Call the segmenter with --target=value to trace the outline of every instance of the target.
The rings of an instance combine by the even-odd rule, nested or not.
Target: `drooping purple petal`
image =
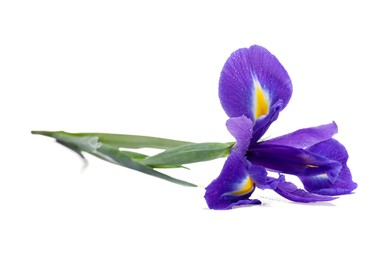
[[[287,199],[291,200],[291,201],[307,203],[309,202],[330,201],[336,199],[337,197],[328,196],[311,193],[299,188],[294,184],[290,182],[283,181],[279,181],[278,185],[274,190],[280,195]],[[271,178],[273,177],[268,177]]]
[[[357,184],[352,181],[352,176],[350,170],[346,164],[348,159],[348,154],[344,146],[335,139],[329,139],[308,148],[307,151],[314,153],[326,158],[337,161],[342,164],[342,168],[339,175],[333,183],[324,175],[312,176],[301,176],[299,177],[304,185],[305,189],[311,192],[319,194],[328,195],[341,195],[350,193],[357,188]]]
[[[274,55],[273,55],[266,49],[260,46],[255,45],[248,48],[243,48],[233,52],[226,62],[221,73],[219,85],[219,95],[222,106],[229,117],[238,117],[244,115],[254,121],[269,113],[270,107],[280,100],[282,105],[280,111],[288,104],[292,93],[292,86],[291,81],[286,71]]]
[[[232,135],[233,135],[236,140],[236,144],[234,146],[232,150],[233,151],[239,154],[240,154],[243,158],[249,146],[252,135],[253,122],[250,119],[243,115],[244,116],[230,118],[226,123],[227,128]]]
[[[318,127],[313,127],[301,129],[288,134],[264,141],[263,143],[266,144],[282,145],[287,146],[298,148],[303,148],[308,147],[331,138],[335,134],[339,131],[335,122],[331,122],[333,123],[317,126]]]
[[[265,144],[261,142],[250,147],[247,153],[247,159],[254,165],[259,165],[275,172],[291,174],[298,176],[315,176],[323,174],[326,174],[332,183],[337,178],[342,167],[341,163],[335,160],[329,159],[302,149],[279,145]]]
[[[249,204],[262,204],[258,199],[251,200],[249,199],[255,188],[255,186],[247,171],[247,163],[245,159],[237,153],[232,153],[227,159],[219,177],[206,187],[205,199],[210,209],[231,209],[232,207]]]

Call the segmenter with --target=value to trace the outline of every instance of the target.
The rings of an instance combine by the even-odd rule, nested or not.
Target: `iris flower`
[[[205,199],[210,209],[230,209],[239,205],[261,204],[259,200],[250,198],[256,187],[262,189],[270,189],[291,201],[302,202],[330,201],[341,195],[351,193],[358,185],[352,181],[351,173],[347,165],[348,154],[344,146],[332,137],[338,132],[337,126],[334,122],[314,127],[301,129],[285,135],[267,140],[261,139],[268,129],[288,103],[292,94],[292,84],[288,74],[276,57],[263,47],[252,46],[237,50],[229,57],[222,70],[219,85],[219,97],[223,108],[229,117],[226,124],[228,130],[237,141],[233,143],[197,143],[145,136],[102,133],[70,133],[62,131],[32,131],[32,133],[50,137],[84,158],[83,153],[88,153],[106,161],[181,185],[194,187],[198,185],[161,173],[159,169],[184,167],[186,164],[211,160],[228,156],[219,176],[206,187]],[[142,154],[131,149],[150,148],[163,149],[160,153],[153,155]],[[301,182],[298,186],[286,179],[286,174],[293,175]]]
[[[226,124],[228,130],[236,140],[219,176],[206,187],[205,199],[210,209],[230,209],[241,205],[256,204],[262,204],[258,199],[249,199],[256,187],[262,189],[271,189],[289,200],[297,202],[313,202],[334,200],[336,196],[350,193],[358,186],[353,180],[347,164],[348,154],[344,146],[332,137],[338,130],[335,122],[315,127],[301,129],[286,135],[267,140],[260,140],[271,124],[277,119],[279,114],[287,106],[292,94],[292,85],[289,75],[274,55],[264,48],[257,45],[237,50],[229,57],[222,70],[219,85],[219,96],[222,106],[229,118]],[[291,182],[286,181],[285,174],[296,175],[302,183],[300,188]],[[273,175],[268,174],[275,171]]]

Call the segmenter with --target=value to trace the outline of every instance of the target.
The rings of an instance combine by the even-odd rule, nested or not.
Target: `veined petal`
[[[248,204],[261,204],[260,200],[251,200],[249,199],[255,188],[254,183],[250,177],[247,170],[247,163],[245,159],[237,153],[232,153],[227,159],[219,177],[206,187],[205,199],[210,209],[230,209],[233,207]]]
[[[260,46],[255,45],[248,48],[243,48],[233,52],[226,62],[222,70],[219,85],[219,95],[222,106],[229,117],[237,117],[244,115],[254,121],[261,118],[269,113],[271,107],[281,99],[282,105],[281,110],[286,106],[290,99],[292,92],[292,86],[291,81],[286,71],[274,55],[273,55],[266,49]]]
[[[336,180],[342,167],[341,163],[335,160],[325,158],[321,156],[302,149],[279,145],[265,144],[261,142],[251,146],[247,153],[247,159],[254,165],[260,165],[270,170],[282,173],[292,174],[298,176],[315,176],[325,174],[332,183]]]
[[[311,202],[328,201],[336,199],[337,197],[328,196],[311,193],[299,188],[294,184],[290,182],[287,182],[283,180],[278,183],[278,185],[274,190],[280,195],[292,201],[306,203]]]
[[[231,118],[226,122],[226,125],[230,133],[233,135],[237,142],[236,143],[232,149],[232,151],[239,153],[242,157],[246,155],[245,154],[249,146],[252,135],[253,122],[250,119],[243,115],[244,116]]]
[[[263,143],[266,144],[282,145],[287,146],[298,148],[303,148],[308,147],[331,138],[339,131],[335,122],[331,122],[333,123],[317,126],[318,127],[313,127],[301,129],[288,134],[264,141]]]
[[[352,181],[352,176],[350,170],[346,164],[348,159],[348,154],[344,146],[335,139],[329,139],[308,148],[307,151],[314,153],[326,158],[337,161],[342,164],[342,168],[338,177],[332,183],[325,175],[311,176],[301,176],[299,177],[304,185],[305,189],[311,192],[319,194],[328,195],[341,195],[350,193],[357,188],[357,184]]]

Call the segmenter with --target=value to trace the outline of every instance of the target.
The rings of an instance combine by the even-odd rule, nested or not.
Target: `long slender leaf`
[[[71,144],[60,140],[56,140],[56,142],[68,148],[73,151],[77,154],[83,159],[85,160],[85,158],[81,151],[78,147],[77,145]]]
[[[196,187],[196,185],[179,179],[177,179],[162,173],[155,170],[151,167],[140,163],[135,160],[135,158],[142,159],[140,158],[145,158],[145,155],[126,151],[122,151],[116,146],[100,142],[99,137],[97,136],[82,134],[73,134],[60,131],[53,132],[43,131],[32,131],[33,134],[39,134],[54,138],[59,143],[74,151],[82,157],[82,152],[86,152],[112,163],[116,164],[162,179],[178,184],[186,186]]]
[[[38,134],[47,136],[52,137],[57,136],[60,134],[64,134],[81,137],[90,136],[95,136],[99,138],[99,141],[110,145],[122,148],[134,148],[132,149],[144,148],[168,149],[188,144],[191,144],[191,142],[162,138],[153,137],[138,135],[111,134],[107,133],[70,133],[62,131],[32,131],[32,134]]]
[[[131,158],[135,160],[140,160],[144,159],[148,157],[148,155],[143,154],[130,151],[125,150],[121,150],[121,152],[130,158]]]
[[[229,153],[233,143],[196,143],[194,144],[188,144],[167,150],[158,154],[154,156],[148,157],[141,161],[139,161],[143,164],[155,167],[166,165],[179,165],[192,163],[197,162],[212,160],[219,158],[226,157]]]
[[[125,150],[120,150],[121,152],[130,158],[136,161],[141,161],[150,156]],[[188,168],[181,165],[164,165],[155,167],[153,168],[181,168],[188,169]]]
[[[105,133],[72,133],[72,135],[79,136],[95,136],[99,137],[99,141],[108,144],[122,148],[134,148],[132,149],[141,148],[149,148],[164,149],[168,149],[188,144],[192,143],[190,142],[182,141],[170,139],[161,138],[145,136],[137,135],[111,134]]]
[[[197,185],[178,179],[172,177],[157,171],[150,167],[142,164],[132,159],[122,152],[116,148],[106,144],[102,144],[102,146],[97,149],[97,153],[93,153],[96,154],[101,153],[117,162],[121,166],[136,170],[155,177],[181,185],[193,187],[197,187]]]

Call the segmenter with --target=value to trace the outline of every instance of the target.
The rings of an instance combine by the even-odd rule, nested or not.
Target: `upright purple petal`
[[[331,122],[333,123],[317,126],[318,127],[313,127],[301,129],[288,134],[271,139],[263,142],[265,144],[283,145],[298,148],[303,148],[308,147],[331,138],[339,131],[335,122]]]
[[[341,195],[350,193],[357,188],[357,184],[352,181],[352,176],[350,170],[346,164],[348,159],[348,154],[344,146],[335,139],[329,139],[308,148],[307,151],[314,153],[326,158],[337,161],[342,164],[342,168],[339,175],[333,183],[324,175],[312,176],[299,176],[306,190],[314,193],[326,195]]]
[[[233,52],[226,62],[221,72],[219,84],[219,96],[221,104],[226,113],[230,117],[238,117],[244,115],[254,121],[253,109],[254,95],[254,90],[250,58],[248,56],[248,49],[240,49],[234,52]]]
[[[231,118],[226,122],[226,125],[229,131],[234,137],[236,139],[236,143],[233,148],[232,151],[238,153],[243,157],[244,157],[249,146],[252,135],[253,122],[250,119],[243,115],[244,116]]]
[[[268,50],[260,46],[253,45],[249,49],[249,55],[251,59],[252,70],[259,82],[261,87],[265,93],[268,93],[270,102],[270,106],[282,99],[283,104],[282,109],[287,105],[291,97],[292,93],[292,85],[291,80],[287,72],[282,65],[275,56],[271,54]]]
[[[219,95],[222,106],[229,117],[238,117],[244,115],[253,121],[260,119],[269,113],[271,107],[278,101],[282,101],[281,111],[288,103],[292,93],[292,86],[291,81],[286,71],[274,55],[273,55],[266,49],[260,46],[255,45],[248,48],[243,48],[233,52],[226,62],[222,70],[219,85]]]
[[[298,176],[314,176],[326,174],[329,180],[333,182],[337,178],[342,167],[341,163],[335,160],[329,159],[302,149],[279,145],[265,144],[262,142],[251,146],[247,153],[247,159],[254,165],[259,165],[275,172],[291,174]]]
[[[230,209],[236,206],[251,204],[262,204],[258,199],[250,200],[249,198],[255,189],[255,185],[248,173],[247,168],[247,163],[245,159],[237,153],[232,153],[227,159],[219,177],[206,187],[205,199],[210,209]]]

